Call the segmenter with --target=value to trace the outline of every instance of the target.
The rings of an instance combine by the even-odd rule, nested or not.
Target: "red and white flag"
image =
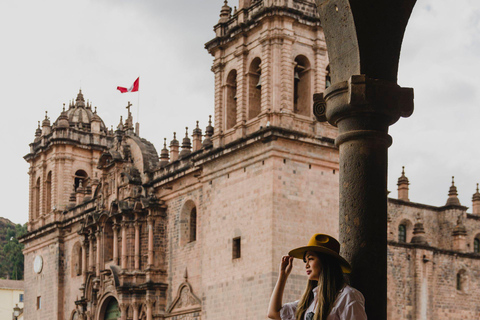
[[[139,89],[139,76],[134,82],[132,86],[129,88],[128,89],[124,87],[117,86],[117,91],[118,89],[121,93],[132,92],[137,92]]]

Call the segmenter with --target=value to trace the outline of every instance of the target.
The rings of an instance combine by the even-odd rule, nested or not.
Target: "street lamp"
[[[12,309],[14,310],[13,313],[14,320],[18,320],[18,317],[20,314],[21,309],[17,306],[19,305],[17,303],[16,306]]]

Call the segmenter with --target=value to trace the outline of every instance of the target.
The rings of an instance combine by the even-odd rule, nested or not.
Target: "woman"
[[[343,273],[351,273],[351,268],[348,262],[339,255],[340,245],[338,241],[329,235],[321,234],[315,234],[310,240],[307,246],[298,248],[290,251],[288,256],[283,256],[280,265],[279,276],[270,301],[268,315],[269,319],[294,320],[366,320],[367,318],[364,307],[364,297],[360,292],[345,283]],[[294,258],[304,259],[308,279],[306,289],[300,300],[282,305],[282,297],[287,279],[292,270]]]

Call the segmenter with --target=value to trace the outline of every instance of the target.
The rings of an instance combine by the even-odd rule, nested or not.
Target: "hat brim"
[[[300,259],[304,259],[305,252],[309,251],[321,253],[329,255],[337,259],[339,262],[342,269],[343,273],[351,273],[351,267],[349,263],[342,257],[334,251],[327,248],[316,246],[303,246],[305,247],[301,247],[291,250],[288,254],[289,256]]]

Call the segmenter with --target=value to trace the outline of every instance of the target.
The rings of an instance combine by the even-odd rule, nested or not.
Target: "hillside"
[[[18,280],[22,280],[23,278],[24,258],[22,253],[23,245],[18,242],[18,237],[19,237],[27,232],[26,225],[14,224],[10,220],[0,217],[0,278]]]

